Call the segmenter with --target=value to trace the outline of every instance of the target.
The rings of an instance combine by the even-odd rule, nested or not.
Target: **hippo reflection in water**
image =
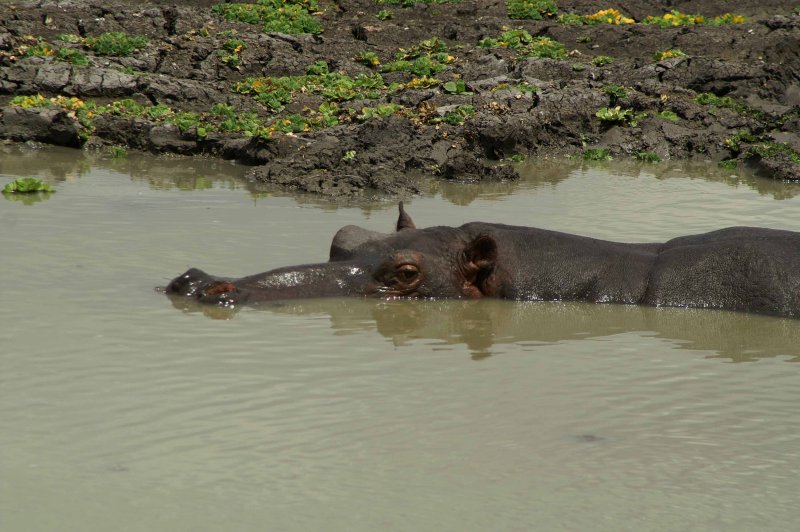
[[[167,293],[211,304],[227,306],[277,300],[339,296],[373,296],[383,298],[429,298],[470,299],[489,297],[517,300],[566,300],[644,305],[712,308],[800,317],[800,233],[752,227],[734,227],[703,234],[676,238],[664,243],[619,243],[535,228],[474,222],[456,228],[443,226],[417,229],[401,204],[396,233],[386,234],[348,225],[337,232],[331,245],[329,262],[281,268],[238,279],[215,277],[193,268],[168,283]]]

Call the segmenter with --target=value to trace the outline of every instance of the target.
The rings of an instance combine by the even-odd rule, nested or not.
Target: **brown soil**
[[[216,2],[175,0],[143,2],[75,1],[0,3],[0,138],[24,142],[34,141],[94,149],[117,145],[153,152],[224,157],[252,164],[254,179],[334,197],[357,195],[368,189],[401,194],[418,191],[417,177],[426,174],[467,181],[514,179],[518,175],[509,157],[579,156],[589,148],[606,148],[617,158],[650,151],[663,158],[697,158],[753,164],[767,177],[800,180],[800,15],[794,13],[796,1],[760,0],[731,3],[725,0],[668,1],[626,0],[612,3],[581,0],[557,2],[560,12],[587,15],[612,6],[638,21],[673,9],[712,17],[732,10],[748,19],[743,24],[699,25],[665,28],[649,25],[569,25],[550,17],[540,21],[508,19],[503,0],[464,0],[460,3],[409,7],[378,5],[372,0],[321,1],[321,35],[264,34],[259,26],[227,21],[210,10]],[[265,121],[318,109],[324,97],[301,93],[278,112],[233,89],[245,77],[302,75],[314,61],[325,61],[331,70],[353,75],[378,71],[353,60],[358,52],[373,51],[385,65],[402,48],[409,48],[433,36],[445,42],[454,60],[434,76],[441,81],[464,80],[468,94],[450,94],[440,86],[383,92],[378,99],[340,100],[339,124],[310,131],[257,136],[192,127],[182,129],[168,121],[114,114],[99,115],[86,125],[68,109],[56,107],[24,108],[10,103],[18,95],[73,96],[102,103],[129,98],[143,105],[166,104],[176,111],[191,111],[203,117],[216,102],[232,105],[238,112],[256,112]],[[32,36],[54,44],[59,33],[93,37],[109,30],[148,36],[150,44],[130,57],[96,56],[84,50],[90,63],[80,67],[48,57],[22,57],[19,47],[32,44]],[[566,59],[519,58],[511,48],[479,48],[479,39],[498,36],[505,28],[523,28],[534,36],[547,36],[566,45]],[[237,65],[223,63],[218,52],[233,35],[244,42]],[[597,110],[619,105],[640,119],[615,123],[599,120]],[[392,116],[361,121],[355,116],[384,102],[404,107]],[[459,125],[436,120],[467,104],[476,112]],[[701,92],[731,98],[735,105],[719,106],[698,103],[695,99]],[[408,83],[415,75],[403,72],[383,73],[384,82]],[[656,61],[654,53],[678,47],[686,56]],[[624,87],[627,95],[618,101],[600,89],[612,84]],[[389,8],[394,16],[381,22],[375,13]],[[595,66],[596,56],[612,56],[611,64]],[[678,119],[664,118],[663,111],[672,111]],[[519,87],[537,87],[534,93]]]

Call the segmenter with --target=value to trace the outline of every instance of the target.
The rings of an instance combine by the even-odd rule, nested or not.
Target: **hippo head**
[[[169,294],[196,299],[201,302],[226,306],[277,300],[338,296],[371,296],[383,298],[477,298],[494,293],[493,279],[498,248],[493,238],[482,234],[472,234],[466,228],[436,227],[417,229],[400,202],[396,233],[387,234],[371,231],[355,226],[347,226],[339,230],[332,240],[329,262],[282,268],[238,279],[214,277],[194,268],[171,281],[165,290]]]

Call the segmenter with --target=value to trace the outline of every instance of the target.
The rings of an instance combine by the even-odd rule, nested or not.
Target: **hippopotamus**
[[[241,278],[216,277],[194,268],[173,279],[166,288],[166,293],[214,305],[230,306],[288,299],[345,296],[389,298],[456,299],[499,298],[524,301],[581,301],[637,305],[709,308],[800,318],[800,233],[766,228],[735,227],[675,238],[663,243],[621,243],[537,228],[471,221],[459,227],[438,226],[418,229],[400,202],[396,232],[385,234],[350,225],[339,230],[333,238],[328,262],[285,267]]]

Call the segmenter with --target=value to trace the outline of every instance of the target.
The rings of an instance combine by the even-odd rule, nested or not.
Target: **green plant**
[[[660,61],[668,59],[682,57],[688,55],[681,50],[676,48],[677,49],[669,49],[664,51],[656,52],[653,57],[655,61]]]
[[[80,51],[76,49],[72,48],[61,48],[55,56],[56,60],[67,62],[76,65],[81,65],[83,66],[88,65],[88,60],[86,56]]]
[[[671,11],[661,16],[647,16],[641,23],[648,25],[656,25],[663,28],[675,26],[679,26],[701,24],[705,24],[705,17],[698,15],[692,15],[683,13],[677,10],[671,10]]]
[[[634,24],[634,20],[621,14],[617,9],[604,9],[593,14],[584,16],[570,13],[559,15],[558,21],[565,24],[585,25],[608,24],[616,25],[625,24]]]
[[[613,100],[625,99],[627,96],[627,92],[625,88],[619,85],[613,84],[609,84],[602,87],[600,91],[611,96]]]
[[[453,94],[459,94],[468,95],[473,93],[468,91],[465,82],[461,79],[453,81],[449,81],[443,84],[443,89],[447,92]]]
[[[729,24],[741,24],[747,21],[747,18],[741,15],[737,15],[730,13],[725,13],[725,14],[717,16],[712,19],[707,23],[717,26]]]
[[[56,40],[73,44],[79,44],[83,42],[83,38],[78,35],[74,34],[61,34],[56,37]]]
[[[566,57],[566,50],[563,44],[547,37],[533,37],[525,30],[509,30],[505,31],[497,38],[485,38],[478,42],[478,46],[486,48],[507,47],[515,50],[518,56],[523,57],[562,59]]]
[[[369,67],[376,67],[380,65],[380,61],[378,57],[374,52],[368,51],[364,51],[357,53],[354,59],[357,62]]]
[[[234,38],[226,40],[223,44],[222,49],[217,51],[220,61],[232,68],[238,68],[240,59],[241,52],[247,47],[245,42],[239,39]]]
[[[216,103],[210,108],[209,112],[210,114],[222,117],[231,118],[235,117],[237,113],[236,112],[234,106],[223,103]]]
[[[214,5],[211,11],[231,21],[237,21],[257,25],[261,25],[264,32],[276,32],[290,34],[300,34],[305,33],[316,34],[322,32],[322,27],[314,15],[321,12],[316,0],[259,0],[254,3],[227,3]]]
[[[604,55],[600,55],[592,58],[592,63],[596,66],[602,66],[607,65],[613,63],[614,58],[609,56]]]
[[[700,93],[693,100],[700,105],[705,105],[720,108],[728,108],[741,115],[750,116],[756,118],[763,118],[763,112],[751,108],[736,99],[729,96],[725,96],[721,97],[717,96],[712,93]]]
[[[728,96],[720,97],[712,93],[699,93],[694,99],[695,102],[701,105],[712,105],[718,107],[722,107],[735,109],[740,105],[732,98]]]
[[[558,12],[558,8],[556,4],[553,0],[506,0],[506,6],[508,17],[512,19],[526,19],[541,20],[545,17],[550,17],[554,15]]]
[[[308,70],[309,74],[302,76],[269,77],[257,78],[244,78],[234,86],[234,91],[239,93],[252,95],[254,99],[275,111],[280,111],[284,105],[292,100],[293,95],[300,92],[321,95],[328,101],[343,101],[355,99],[376,99],[386,92],[387,88],[380,74],[359,74],[355,78],[335,72],[328,72],[328,65],[320,61],[311,65]]]
[[[621,123],[635,127],[639,121],[647,116],[646,113],[634,113],[633,109],[623,108],[620,106],[616,106],[612,108],[604,107],[598,110],[594,115],[603,122],[614,123]]]
[[[768,141],[751,146],[748,150],[748,153],[763,158],[769,158],[784,154],[792,163],[800,165],[800,153],[793,149],[788,144]]]
[[[323,76],[330,73],[328,63],[322,60],[318,60],[313,63],[307,67],[306,71],[308,75],[315,76]]]
[[[127,151],[125,147],[119,146],[112,146],[109,151],[112,158],[116,159],[123,158],[127,156]]]
[[[729,170],[733,170],[737,169],[738,165],[738,161],[735,159],[731,159],[727,160],[719,161],[718,166],[721,168]]]
[[[24,45],[19,48],[19,53],[20,51],[23,57],[50,57],[56,55],[57,50],[47,43],[45,42],[38,42],[37,44],[30,46]]]
[[[741,142],[750,143],[760,142],[764,141],[763,136],[751,134],[750,132],[744,131],[739,131],[731,137],[725,139],[724,144],[731,150],[737,153],[741,151]]]
[[[657,115],[658,116],[663,119],[670,121],[676,122],[679,120],[679,116],[674,112],[670,110],[663,110],[665,111],[658,112]]]
[[[514,162],[518,163],[523,162],[526,160],[526,156],[522,154],[512,154],[512,155],[507,158],[513,162]]]
[[[436,118],[431,121],[435,123],[443,122],[453,126],[463,124],[465,120],[473,116],[476,112],[475,108],[471,105],[461,105],[454,110],[446,113],[441,117]]]
[[[157,120],[161,120],[165,119],[173,114],[173,110],[168,106],[164,104],[156,104],[145,111],[143,110],[150,119]]]
[[[83,40],[84,45],[93,51],[96,55],[107,56],[127,56],[146,47],[149,41],[145,36],[129,35],[123,32],[107,32],[95,37],[88,37]]]
[[[709,19],[703,16],[687,14],[676,10],[673,10],[661,16],[648,16],[642,22],[649,25],[656,25],[662,28],[691,25],[704,24],[716,25],[735,24],[740,24],[746,22],[746,18],[744,16],[728,13]]]
[[[587,35],[582,35],[576,38],[576,43],[588,43],[592,41],[592,40],[591,36]]]
[[[407,90],[411,90],[426,89],[435,87],[439,86],[441,82],[437,79],[429,76],[423,76],[419,77],[415,77],[408,82],[403,88]]]
[[[357,152],[354,150],[347,150],[342,157],[342,161],[348,162],[353,161],[355,160],[357,156]]]
[[[650,163],[656,163],[662,160],[660,156],[653,152],[647,151],[640,151],[633,154],[634,158],[640,161]]]
[[[199,117],[196,113],[190,112],[177,112],[168,118],[167,121],[177,126],[182,133],[186,132],[190,128],[198,125],[200,121]]]
[[[48,193],[55,192],[55,189],[50,185],[43,182],[39,179],[31,177],[21,177],[5,185],[2,191],[5,194],[20,193],[25,194],[41,192]]]
[[[380,9],[376,14],[376,16],[379,20],[383,21],[388,20],[392,18],[392,11],[387,9]]]
[[[386,118],[396,113],[402,109],[402,106],[392,103],[388,103],[386,104],[380,104],[375,107],[362,107],[361,114],[356,117],[359,121],[365,121],[376,118]]]
[[[622,109],[620,105],[613,108],[603,107],[594,114],[602,121],[607,122],[626,122],[633,118],[633,109]]]
[[[609,150],[605,148],[594,148],[592,149],[588,149],[583,152],[583,159],[591,161],[606,161],[614,159],[611,155]]]
[[[463,0],[376,0],[376,4],[380,4],[399,5],[403,7],[411,7],[422,4],[426,5],[431,4],[438,4],[459,3]]]

